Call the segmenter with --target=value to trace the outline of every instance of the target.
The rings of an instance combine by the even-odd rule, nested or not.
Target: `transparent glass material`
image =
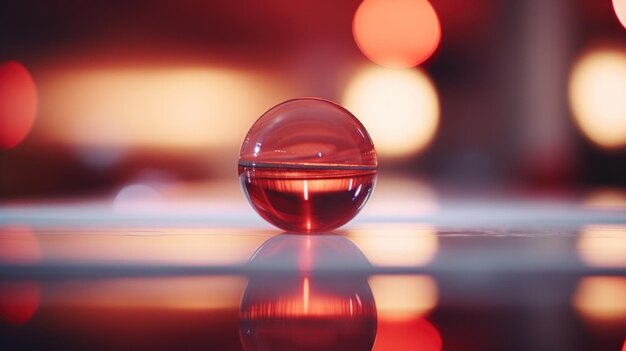
[[[377,160],[375,148],[365,128],[349,111],[332,102],[315,98],[300,98],[281,103],[263,114],[250,129],[243,143],[239,158],[239,174],[241,183],[248,200],[259,214],[270,223],[287,231],[306,232],[325,231],[335,229],[352,219],[364,205],[372,192],[376,180]]]
[[[365,274],[354,271],[337,271],[337,267],[368,267],[369,263],[353,242],[343,236],[329,235],[310,236],[285,234],[274,237],[260,247],[249,263],[249,267],[256,270],[257,274],[251,275],[243,296],[240,308],[240,340],[245,351],[271,350],[276,351],[312,351],[316,350],[335,351],[371,351],[374,343],[377,327],[377,313],[374,298]],[[335,274],[322,274],[329,269],[334,270]]]

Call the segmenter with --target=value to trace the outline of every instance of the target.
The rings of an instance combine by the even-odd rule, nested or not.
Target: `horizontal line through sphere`
[[[328,164],[306,163],[298,163],[282,162],[278,163],[266,162],[259,162],[239,161],[238,165],[242,167],[257,168],[270,168],[293,169],[317,169],[340,170],[377,170],[377,165],[365,165],[343,164]]]

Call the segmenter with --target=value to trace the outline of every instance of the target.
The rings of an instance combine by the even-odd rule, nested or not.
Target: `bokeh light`
[[[51,67],[42,76],[40,84],[41,98],[48,102],[39,111],[47,117],[41,121],[41,137],[48,142],[74,146],[88,150],[114,150],[114,154],[124,153],[126,149],[140,148],[144,149],[205,150],[209,148],[219,148],[224,151],[236,151],[249,126],[263,110],[279,99],[275,95],[282,97],[280,79],[270,83],[268,78],[256,72],[217,67],[170,66],[160,67],[110,67],[97,65],[93,67],[59,68]]]
[[[37,94],[34,81],[26,68],[20,63],[16,61],[9,61],[4,63],[0,64],[0,149],[9,149],[14,147],[24,140],[33,126],[37,111]]]
[[[581,57],[574,67],[571,76],[569,91],[569,97],[576,123],[585,135],[593,142],[602,148],[618,148],[626,145],[626,99],[624,98],[626,90],[626,51],[614,49],[598,49],[590,52]]]
[[[420,64],[431,56],[439,44],[441,35],[441,27],[436,12],[428,1],[424,0],[365,0],[356,11],[353,23],[353,32],[356,43],[364,54],[375,63],[392,68],[406,68]]]
[[[438,240],[436,235],[436,231],[432,226],[415,224],[374,223],[361,227],[353,227],[349,229],[350,238],[357,244],[372,264],[380,266],[415,266],[424,265],[430,262],[434,257],[438,248]],[[380,234],[385,232],[385,236]]]
[[[581,280],[573,296],[573,303],[575,308],[585,317],[593,322],[610,324],[626,322],[626,278],[622,277],[586,277]]]
[[[370,67],[360,72],[348,86],[343,99],[343,105],[349,110],[362,122],[369,132],[381,158],[388,157],[400,157],[414,154],[424,149],[433,139],[439,123],[439,102],[437,92],[432,82],[422,70],[397,70],[378,67]]]
[[[423,275],[397,275],[392,276],[374,276],[369,279],[370,286],[374,295],[379,316],[391,320],[408,320],[413,318],[422,316],[430,312],[438,304],[438,287],[436,282],[432,277]]]
[[[436,328],[424,318],[416,318],[408,320],[389,320],[381,316],[378,321],[378,329],[376,341],[374,345],[373,351],[439,351],[442,347],[442,340],[440,335]]]
[[[616,15],[618,19],[624,28],[626,29],[626,0],[613,0],[613,7]]]
[[[578,241],[578,250],[580,255],[584,262],[591,266],[610,267],[626,267],[626,226],[622,225],[590,225],[583,228]]]

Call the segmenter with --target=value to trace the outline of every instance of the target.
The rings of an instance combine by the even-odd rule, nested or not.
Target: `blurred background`
[[[202,190],[231,191],[219,184],[236,184],[238,150],[250,126],[264,111],[285,100],[300,96],[316,96],[338,102],[354,113],[368,129],[379,152],[381,173],[418,180],[439,192],[453,191],[580,194],[596,189],[603,198],[626,198],[626,0],[471,0],[368,0],[322,1],[308,0],[240,1],[127,1],[26,0],[0,3],[0,198],[21,199],[97,196],[160,196],[164,194],[203,194]]]

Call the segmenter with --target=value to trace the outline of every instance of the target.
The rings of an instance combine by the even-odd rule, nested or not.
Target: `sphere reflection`
[[[240,336],[244,349],[248,351],[266,350],[372,350],[376,333],[377,317],[374,299],[366,277],[349,268],[370,265],[365,257],[351,241],[344,237],[327,235],[315,236],[290,235],[284,234],[271,239],[259,248],[249,263],[251,268],[260,270],[250,278],[240,307]],[[344,268],[340,272],[328,270],[332,267]]]

